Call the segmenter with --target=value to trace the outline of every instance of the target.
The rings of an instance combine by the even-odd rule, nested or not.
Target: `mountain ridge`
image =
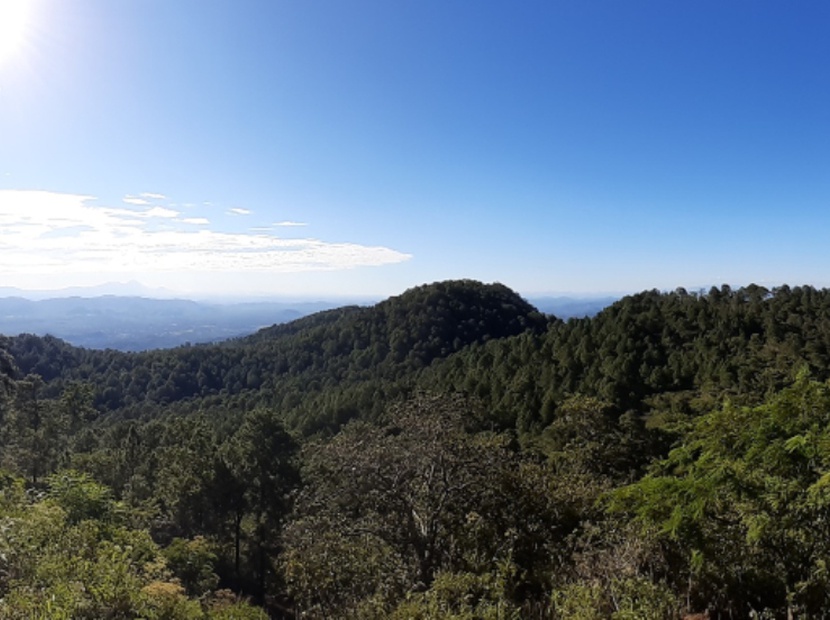
[[[26,333],[56,336],[74,345],[89,348],[111,348],[127,351],[137,351],[161,348],[170,348],[187,343],[213,342],[248,334],[266,326],[295,319],[332,306],[324,302],[289,303],[265,302],[250,302],[234,304],[211,304],[183,299],[158,299],[136,296],[105,295],[96,297],[75,296],[32,300],[21,297],[0,297],[0,333],[11,335]]]
[[[465,280],[435,283],[414,288],[371,307],[346,307],[324,311],[287,324],[267,327],[252,335],[220,343],[132,353],[90,350],[70,346],[59,339],[23,335],[9,339],[11,352],[24,374],[32,372],[42,375],[56,393],[66,381],[88,381],[102,386],[113,369],[130,380],[124,385],[112,385],[98,390],[97,405],[109,411],[144,402],[164,404],[195,398],[249,394],[262,404],[282,403],[287,395],[317,393],[338,382],[354,383],[376,379],[394,381],[470,345],[529,331],[543,332],[550,320],[508,287]]]

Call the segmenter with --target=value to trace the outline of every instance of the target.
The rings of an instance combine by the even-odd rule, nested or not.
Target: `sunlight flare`
[[[25,38],[30,10],[31,0],[0,0],[0,65],[13,56],[20,48]]]

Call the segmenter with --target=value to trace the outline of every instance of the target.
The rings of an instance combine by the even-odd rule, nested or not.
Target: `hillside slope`
[[[830,290],[787,286],[771,290],[754,285],[734,290],[726,286],[698,294],[679,289],[673,292],[648,291],[623,298],[592,318],[551,323],[544,336],[523,335],[471,348],[429,369],[422,383],[438,390],[460,390],[477,395],[502,415],[517,419],[521,429],[542,428],[553,419],[557,407],[568,395],[577,393],[599,397],[621,411],[632,410],[642,413],[697,411],[727,396],[737,402],[756,403],[768,393],[789,384],[803,366],[816,378],[830,378]]]
[[[530,331],[542,333],[549,321],[513,291],[500,284],[487,285],[468,280],[437,283],[418,287],[369,308],[347,307],[316,314],[287,324],[267,328],[254,335],[216,345],[187,347],[134,354],[73,348],[57,339],[22,335],[9,340],[9,350],[23,373],[39,373],[48,383],[47,394],[56,394],[67,381],[87,381],[96,385],[96,405],[111,410],[146,404],[165,405],[194,398],[217,397],[225,398],[245,395],[245,404],[290,405],[326,388],[370,380],[393,381],[430,365],[436,359],[445,357],[470,345]]]

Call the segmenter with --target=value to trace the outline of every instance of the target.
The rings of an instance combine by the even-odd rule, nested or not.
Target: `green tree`
[[[216,467],[218,444],[213,430],[203,415],[195,415],[187,417],[177,417],[165,422],[160,445],[155,452],[157,461],[153,496],[157,499],[179,536],[192,537],[207,531],[213,519],[211,494]]]
[[[659,527],[678,548],[687,565],[676,567],[688,576],[688,598],[701,605],[740,612],[747,609],[767,610],[790,617],[819,617],[830,605],[830,578],[825,564],[830,550],[830,529],[826,526],[830,505],[830,387],[801,375],[796,384],[771,397],[766,404],[754,407],[737,407],[729,404],[697,419],[681,444],[644,479],[611,495],[611,508],[632,513],[644,524]]]
[[[482,559],[502,558],[509,562],[515,536],[510,531],[508,481],[507,470],[514,466],[507,438],[489,433],[475,435],[465,429],[479,418],[474,408],[460,398],[422,394],[391,409],[381,426],[352,421],[331,441],[311,449],[307,458],[306,487],[299,501],[295,517],[285,534],[287,548],[283,561],[289,586],[307,613],[323,617],[374,599],[378,605],[393,605],[406,590],[429,590],[439,570],[481,570]]]
[[[94,406],[94,388],[90,383],[70,382],[64,389],[60,402],[63,414],[68,419],[68,429],[71,434],[77,433],[82,427],[95,419],[98,413]]]
[[[245,504],[252,521],[252,561],[256,578],[258,594],[264,593],[268,577],[272,574],[272,559],[277,555],[279,548],[276,543],[280,529],[291,507],[293,492],[299,483],[299,474],[297,458],[298,444],[285,428],[280,418],[272,410],[258,409],[247,414],[241,426],[230,442],[228,449],[228,464],[235,478],[244,483]]]
[[[186,539],[176,538],[162,551],[168,566],[175,576],[179,579],[187,594],[198,597],[203,596],[215,589],[219,582],[219,578],[214,571],[217,560],[217,556],[213,547],[205,538],[198,536],[192,539]]]
[[[12,461],[11,466],[25,473],[31,483],[36,486],[42,478],[56,469],[66,444],[67,422],[62,410],[52,401],[42,399],[40,393],[45,383],[39,375],[27,375],[24,379],[17,381],[15,402],[10,414],[11,442],[9,451]]]

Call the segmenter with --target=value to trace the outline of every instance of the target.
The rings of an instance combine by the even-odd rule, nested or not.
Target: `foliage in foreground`
[[[821,380],[830,372],[830,292],[807,289],[714,289],[707,294],[647,292],[621,301],[594,319],[542,325],[513,296],[489,295],[502,311],[488,309],[476,286],[427,287],[367,314],[356,309],[308,320],[244,342],[135,356],[79,351],[73,362],[47,339],[22,339],[24,372],[0,349],[0,463],[11,471],[0,483],[0,618],[262,618],[262,611],[239,601],[226,587],[249,596],[278,618],[628,619],[670,620],[707,609],[712,618],[821,618],[830,608],[830,387],[804,374],[790,382],[802,364]],[[111,414],[105,409],[134,398],[142,407]],[[516,318],[504,339],[494,328],[506,317]],[[52,381],[28,372],[47,371],[54,366]]]
[[[765,404],[754,407],[738,407],[728,404],[695,420],[680,445],[638,482],[611,494],[610,509],[630,514],[647,528],[658,528],[674,558],[672,575],[676,589],[699,605],[739,617],[753,610],[789,617],[822,618],[830,607],[830,574],[827,563],[830,553],[830,385],[810,380],[803,372],[796,384],[771,397]]]
[[[21,479],[5,473],[0,481],[0,617],[10,620],[95,620],[103,618],[161,620],[265,620],[265,614],[228,593],[206,592],[199,598],[188,597],[184,586],[166,561],[162,551],[145,530],[133,529],[129,524],[131,516],[125,506],[113,500],[108,489],[82,474],[66,471],[49,477],[43,493],[27,492]],[[211,571],[208,563],[201,571]]]

